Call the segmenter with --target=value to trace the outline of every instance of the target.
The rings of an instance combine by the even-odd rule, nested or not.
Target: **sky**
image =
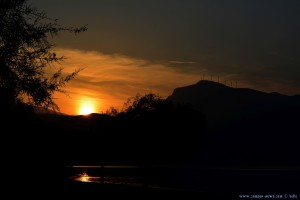
[[[193,84],[203,79],[219,81],[230,86],[237,81],[239,87],[245,87],[267,92],[277,92],[288,95],[300,94],[300,0],[194,0],[61,0],[28,0],[32,5],[46,12],[49,17],[59,19],[59,23],[66,26],[76,26],[87,25],[88,31],[75,36],[69,33],[60,33],[54,40],[50,39],[55,45],[54,49],[56,53],[67,58],[61,65],[66,73],[70,73],[76,69],[83,68],[75,79],[70,82],[66,88],[68,95],[56,95],[55,99],[62,112],[68,114],[79,114],[84,104],[94,105],[93,112],[104,112],[111,107],[121,109],[124,102],[129,98],[138,94],[155,93],[164,98],[170,95],[176,87],[181,87]]]

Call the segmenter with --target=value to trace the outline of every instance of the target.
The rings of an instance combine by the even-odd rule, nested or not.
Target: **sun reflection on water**
[[[85,182],[91,182],[90,178],[92,178],[85,172],[83,172],[79,174],[75,179],[76,181]]]
[[[78,173],[75,175],[70,177],[71,180],[76,181],[83,182],[87,182],[100,183],[100,177],[98,176],[92,176],[85,171],[81,171],[83,172]]]
[[[82,182],[90,182],[90,177],[85,173],[81,175],[80,180]]]

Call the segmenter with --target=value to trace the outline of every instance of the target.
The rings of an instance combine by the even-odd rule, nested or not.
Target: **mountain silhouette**
[[[211,81],[202,80],[195,84],[175,89],[167,99],[176,103],[187,104],[200,111],[206,116],[209,127],[210,145],[205,154],[208,155],[209,159],[220,160],[223,162],[237,161],[238,162],[275,163],[282,158],[282,162],[294,163],[296,155],[299,151],[297,142],[300,138],[299,133],[300,133],[298,124],[300,121],[300,95],[288,96],[276,92],[268,93],[248,88],[235,88]]]
[[[300,95],[289,96],[274,92],[269,93],[247,88],[235,88],[227,86],[223,84],[211,81],[202,80],[195,84],[183,87],[177,88],[172,93],[167,99],[176,102],[176,103],[187,104],[205,114],[209,122],[215,125],[218,123],[222,123],[242,117],[252,115],[256,115],[262,112],[278,109],[286,109],[300,106]]]

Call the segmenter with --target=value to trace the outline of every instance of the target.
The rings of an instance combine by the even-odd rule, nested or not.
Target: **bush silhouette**
[[[179,105],[161,98],[158,95],[151,93],[143,95],[137,95],[129,99],[125,104],[123,111],[122,111],[115,115],[115,125],[110,127],[112,128],[107,131],[111,134],[106,134],[107,138],[107,141],[112,141],[115,148],[116,152],[120,152],[124,156],[134,157],[139,160],[145,162],[180,162],[191,158],[198,149],[204,143],[206,130],[206,124],[205,117],[199,112],[186,105]]]

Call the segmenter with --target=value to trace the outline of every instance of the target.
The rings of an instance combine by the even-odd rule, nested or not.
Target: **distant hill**
[[[214,125],[221,123],[226,123],[244,116],[255,115],[267,111],[278,109],[286,109],[300,106],[300,95],[290,96],[283,95],[275,92],[269,93],[247,88],[237,88],[229,87],[223,84],[211,81],[202,80],[195,84],[183,87],[177,88],[172,93],[167,99],[176,102],[176,103],[187,104],[200,111],[206,115],[209,122]]]
[[[210,81],[199,81],[198,83],[184,87],[176,88],[173,92],[167,99],[180,104],[187,104],[203,113],[206,117],[209,125],[210,145],[205,154],[210,161],[215,160],[223,160],[223,162],[234,161],[248,163],[246,162],[265,163],[272,162],[293,163],[300,149],[297,143],[300,139],[300,130],[299,126],[300,118],[300,95],[288,96],[274,92],[268,93],[247,88],[234,88],[218,83]],[[286,159],[281,162],[280,159]]]

